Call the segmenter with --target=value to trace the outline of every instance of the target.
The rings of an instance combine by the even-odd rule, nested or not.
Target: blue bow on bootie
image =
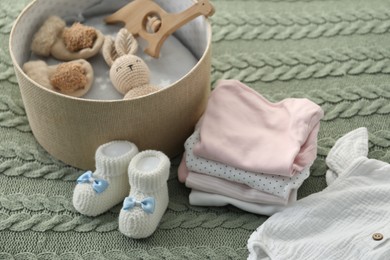
[[[88,183],[92,183],[92,187],[93,189],[96,193],[100,193],[104,192],[107,188],[109,184],[106,180],[102,179],[97,179],[93,178],[92,173],[91,171],[87,171],[78,178],[77,181],[78,184]]]
[[[154,212],[155,208],[155,199],[152,197],[148,197],[142,200],[143,201],[138,201],[133,197],[126,197],[123,204],[123,210],[124,210],[128,211],[132,209],[136,206],[141,206],[141,207],[146,213],[151,214]]]

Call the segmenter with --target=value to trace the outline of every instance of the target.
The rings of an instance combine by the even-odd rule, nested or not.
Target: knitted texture
[[[138,153],[138,149],[135,144],[131,143],[127,141],[112,141],[101,146],[97,149],[95,157],[96,165],[96,176],[106,178],[112,177],[119,176],[123,175],[123,173],[127,173],[127,169],[132,158]]]
[[[120,93],[125,94],[129,91],[135,88],[141,87],[148,84],[150,79],[150,72],[147,66],[143,60],[136,56],[132,55],[125,55],[127,56],[122,56],[115,60],[110,70],[110,77],[113,84]]]
[[[368,128],[369,148],[368,157],[390,162],[390,76],[390,54],[389,41],[390,6],[387,0],[230,0],[211,0],[217,9],[212,19],[213,38],[212,45],[212,78],[214,83],[221,78],[232,78],[239,79],[271,101],[276,102],[288,97],[307,98],[321,106],[325,113],[318,136],[317,158],[310,170],[310,176],[298,191],[298,199],[326,188],[325,174],[328,170],[325,159],[330,150],[341,136],[363,125]],[[83,172],[56,160],[40,147],[34,138],[26,116],[9,53],[8,40],[12,25],[20,11],[31,0],[1,0],[0,9],[0,104],[0,253],[0,258],[11,259],[246,259],[248,255],[246,244],[251,233],[265,221],[266,217],[245,212],[231,206],[223,207],[198,207],[189,205],[188,199],[190,190],[177,181],[177,167],[181,158],[173,159],[168,182],[169,198],[168,208],[154,234],[146,240],[133,240],[122,235],[118,229],[118,218],[122,205],[114,207],[102,215],[90,218],[82,215],[75,210],[72,204],[72,196],[76,180]]]
[[[124,99],[129,99],[137,97],[140,97],[145,95],[150,94],[159,90],[161,88],[148,84],[144,85],[141,85],[132,89],[125,94]]]
[[[127,168],[131,160],[138,152],[138,148],[132,143],[125,141],[113,141],[99,147],[96,152],[95,161],[96,159],[96,170],[86,182],[78,183],[75,188],[73,196],[73,204],[76,210],[82,214],[90,216],[95,216],[103,213],[123,200],[123,198],[127,195],[129,188],[127,174]],[[108,185],[104,191],[100,192],[95,190],[94,185],[101,180],[107,181]]]
[[[106,37],[102,52],[104,58],[108,65],[111,66],[110,73],[110,78],[115,88],[121,93],[125,95],[123,99],[130,99],[146,95],[158,91],[159,88],[150,84],[150,72],[148,67],[144,61],[139,57],[134,55],[138,48],[138,43],[132,34],[127,31],[127,29],[122,28],[117,35],[115,41],[109,37]]]
[[[126,208],[124,204],[119,216],[119,228],[120,232],[127,236],[134,238],[144,238],[153,234],[157,227],[168,205],[168,191],[167,182],[169,175],[170,162],[168,157],[161,152],[149,150],[137,154],[130,163],[128,172],[131,191],[128,198],[131,198],[139,202],[151,197],[154,202],[153,210],[149,212],[140,205],[134,205],[133,208]],[[156,160],[153,166],[149,166],[147,169],[142,166],[143,160],[147,160],[149,159]]]
[[[149,94],[155,92],[159,90],[159,88],[155,86],[149,84],[150,78],[150,73],[149,69],[145,63],[142,59],[134,55],[126,55],[122,56],[115,60],[110,70],[110,78],[113,84],[119,92],[125,95],[124,99],[129,99]]]

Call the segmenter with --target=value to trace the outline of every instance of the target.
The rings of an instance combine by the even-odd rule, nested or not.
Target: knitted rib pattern
[[[325,174],[327,170],[325,159],[330,150],[341,136],[359,127],[367,127],[369,135],[369,150],[368,157],[390,162],[390,2],[385,0],[212,0],[217,12],[211,19],[213,31],[212,48],[212,85],[219,79],[238,79],[262,94],[267,99],[276,102],[288,97],[307,98],[321,106],[325,113],[318,136],[318,156],[310,171],[311,175],[298,191],[299,199],[326,188]],[[245,212],[231,206],[223,207],[197,207],[189,205],[188,198],[190,190],[177,181],[177,167],[181,158],[171,160],[170,176],[168,180],[169,204],[156,231],[147,240],[133,240],[122,235],[119,230],[118,219],[122,205],[115,206],[105,213],[96,217],[89,217],[79,214],[72,205],[72,196],[76,179],[84,172],[58,161],[41,148],[32,135],[18,87],[9,52],[8,41],[12,25],[20,11],[30,0],[1,0],[0,11],[0,259],[229,259],[245,259],[248,255],[246,244],[251,233],[265,221],[266,217]]]
[[[73,198],[73,205],[79,213],[89,216],[95,216],[100,215],[119,203],[123,201],[130,188],[128,181],[127,168],[133,157],[138,153],[138,149],[135,144],[127,141],[112,141],[102,145],[96,150],[95,159],[96,169],[93,173],[90,170],[92,180],[86,182],[78,183],[74,189]],[[101,192],[96,192],[93,187],[94,183],[102,180],[107,182],[107,187]],[[115,148],[122,147],[123,151],[110,154],[109,149],[114,149]]]
[[[163,215],[167,208],[169,199],[168,196],[167,182],[169,175],[170,164],[169,159],[166,155],[158,151],[148,150],[140,153],[133,158],[128,169],[129,181],[131,188],[129,197],[137,201],[143,201],[144,199],[151,198],[154,202],[153,212],[147,212],[137,205],[130,209],[122,208],[119,218],[119,229],[121,233],[132,238],[146,238],[153,234],[157,227]],[[155,167],[151,169],[143,169],[139,166],[141,159],[154,158],[159,161]]]

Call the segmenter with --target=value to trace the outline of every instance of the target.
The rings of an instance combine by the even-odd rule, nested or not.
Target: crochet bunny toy
[[[123,99],[130,99],[150,94],[159,90],[159,88],[150,84],[150,74],[149,69],[143,60],[139,57],[134,55],[138,48],[138,43],[132,34],[127,31],[128,30],[124,28],[119,31],[115,41],[110,37],[106,37],[103,46],[103,56],[108,65],[111,67],[110,72],[110,78],[115,88],[121,93],[125,95]]]

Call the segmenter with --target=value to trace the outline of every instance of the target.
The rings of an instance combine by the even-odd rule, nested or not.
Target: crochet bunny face
[[[150,78],[150,73],[148,68],[144,61],[140,58],[134,55],[126,55],[116,59],[112,66],[110,70],[110,77],[113,84],[117,90],[123,94],[125,94],[134,88],[144,85],[149,84]]]

